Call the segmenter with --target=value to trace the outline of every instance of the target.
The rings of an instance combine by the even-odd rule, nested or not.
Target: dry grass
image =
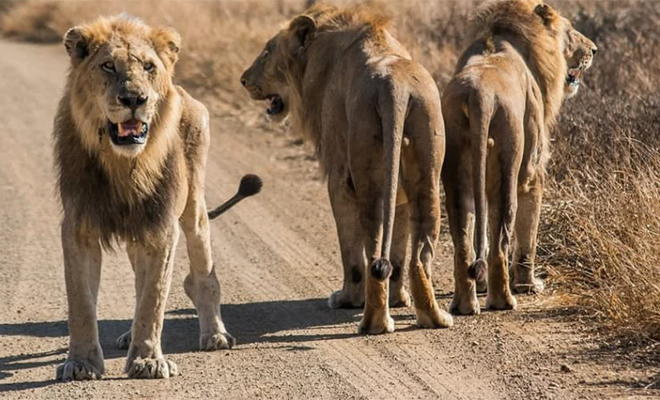
[[[604,326],[633,337],[660,339],[660,159],[660,140],[660,3],[650,0],[619,0],[594,2],[556,1],[558,8],[573,20],[576,27],[596,42],[600,51],[579,95],[566,104],[552,145],[554,153],[540,232],[539,262],[554,287],[576,299],[577,305],[602,318]],[[149,23],[173,25],[184,36],[184,49],[177,79],[211,103],[216,112],[236,114],[247,122],[268,126],[240,88],[238,77],[270,36],[290,17],[304,8],[305,0],[280,0],[276,1],[218,2],[160,2],[154,7],[154,2],[18,2],[0,17],[0,29],[5,35],[29,41],[57,41],[69,26],[105,14],[125,11],[143,18]],[[382,3],[395,17],[396,34],[418,60],[430,70],[442,88],[450,78],[459,52],[465,45],[467,15],[476,2],[436,2],[408,0]]]

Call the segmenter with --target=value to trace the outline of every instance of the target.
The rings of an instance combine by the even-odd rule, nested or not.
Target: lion
[[[290,114],[293,127],[315,146],[325,176],[339,239],[344,275],[343,287],[328,298],[331,308],[365,306],[358,332],[374,334],[392,332],[394,325],[388,306],[409,306],[411,299],[402,282],[407,243],[411,232],[412,252],[409,276],[419,326],[429,328],[452,326],[452,317],[437,305],[431,279],[431,267],[440,226],[440,176],[445,148],[444,129],[438,89],[431,75],[419,64],[413,61],[407,51],[388,31],[388,18],[372,12],[363,6],[341,8],[325,5],[315,5],[297,17],[268,41],[261,53],[241,77],[242,84],[254,100],[268,100],[267,113],[274,121],[281,121]]]
[[[444,90],[442,104],[447,136],[447,154],[442,175],[451,234],[455,249],[455,291],[450,310],[453,314],[478,314],[480,310],[476,292],[487,288],[486,308],[495,309],[512,309],[516,307],[516,298],[510,292],[538,292],[543,290],[543,282],[533,274],[537,232],[546,165],[549,158],[549,135],[564,99],[574,96],[579,88],[581,74],[590,67],[597,49],[594,43],[575,30],[569,22],[548,5],[538,0],[505,0],[485,3],[477,10],[473,19],[476,39],[459,59],[455,75]],[[509,280],[508,251],[513,236],[512,283]]]
[[[205,107],[171,81],[182,40],[177,32],[169,28],[151,28],[136,18],[121,15],[113,17],[103,17],[89,24],[75,27],[65,33],[64,42],[71,64],[65,91],[58,108],[54,126],[54,149],[63,214],[61,232],[69,312],[70,349],[67,359],[57,370],[57,380],[64,381],[101,378],[105,370],[97,323],[96,308],[103,249],[110,249],[119,242],[124,242],[136,277],[136,308],[131,330],[118,339],[118,344],[128,349],[125,371],[130,378],[167,378],[178,374],[177,365],[164,358],[160,343],[166,301],[171,279],[174,256],[180,226],[186,238],[191,267],[183,285],[199,314],[201,350],[230,349],[236,341],[225,329],[220,313],[220,289],[212,258],[208,217],[204,197],[204,173],[210,140],[209,115]]]

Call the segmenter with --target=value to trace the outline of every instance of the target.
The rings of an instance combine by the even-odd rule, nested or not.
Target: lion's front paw
[[[125,350],[129,349],[131,341],[131,330],[130,330],[120,335],[116,340],[116,345],[118,349]]]
[[[437,305],[428,310],[416,309],[417,321],[417,325],[423,328],[433,329],[442,328],[447,328],[453,326],[453,319],[451,315],[445,311],[440,309]]]
[[[102,360],[100,365],[98,365],[98,359],[96,362],[89,359],[70,359],[58,366],[56,373],[56,380],[64,382],[68,382],[74,380],[90,380],[101,379],[104,371],[104,368]]]
[[[394,321],[389,315],[385,314],[381,317],[377,318],[376,317],[372,318],[365,317],[360,321],[358,329],[358,333],[363,334],[377,334],[390,333],[395,331]]]
[[[134,379],[167,379],[167,378],[179,375],[178,367],[174,362],[161,358],[142,358],[138,357],[129,363],[126,369],[129,378]]]
[[[210,351],[222,349],[231,349],[235,345],[236,341],[234,337],[225,331],[224,333],[206,334],[200,335],[200,350],[205,351]]]

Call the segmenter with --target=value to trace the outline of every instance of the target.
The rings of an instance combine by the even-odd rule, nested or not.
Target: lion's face
[[[287,84],[286,77],[286,71],[288,63],[285,51],[287,47],[286,42],[286,33],[282,31],[270,39],[261,53],[247,70],[241,75],[241,82],[254,100],[267,100],[267,104],[266,113],[275,121],[281,121],[288,115],[289,109],[290,90]]]
[[[593,58],[597,51],[596,45],[589,39],[573,28],[569,22],[565,21],[567,28],[564,37],[564,54],[567,64],[567,73],[565,89],[565,98],[573,97],[578,92],[581,82],[581,77],[584,72],[592,66]]]
[[[139,154],[146,146],[152,126],[156,123],[159,107],[170,91],[172,86],[173,65],[176,60],[179,38],[177,33],[169,29],[158,30],[152,29],[138,21],[117,19],[113,25],[75,27],[65,35],[65,44],[72,58],[73,98],[86,104],[88,117],[96,119],[95,124],[109,136],[113,150],[122,156],[133,157]]]
[[[241,82],[254,100],[268,100],[268,106],[266,111],[275,121],[282,121],[288,114],[291,107],[290,101],[291,97],[292,85],[300,84],[306,61],[307,51],[316,33],[316,23],[312,18],[304,15],[296,18],[290,23],[288,28],[282,30],[268,41],[263,51],[241,77]]]
[[[106,118],[106,130],[110,137],[115,151],[129,156],[140,152],[146,143],[150,125],[156,113],[159,100],[167,94],[169,75],[152,47],[146,43],[135,43],[131,46],[122,43],[106,45],[97,55],[96,59],[89,64],[89,77],[96,82],[95,87],[103,88],[96,93],[95,102]]]

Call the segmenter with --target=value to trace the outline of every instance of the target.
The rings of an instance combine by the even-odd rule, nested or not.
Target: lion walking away
[[[341,8],[318,4],[292,20],[288,26],[269,40],[262,52],[240,79],[254,100],[267,100],[267,113],[278,122],[290,114],[295,128],[315,144],[328,184],[328,190],[337,228],[344,272],[343,288],[332,294],[329,300],[330,308],[364,306],[364,314],[359,326],[359,332],[375,334],[394,331],[394,323],[389,313],[389,306],[409,306],[410,298],[402,282],[408,239],[413,240],[409,276],[418,325],[429,328],[452,326],[452,316],[439,308],[435,298],[431,278],[431,266],[439,233],[440,215],[440,175],[445,149],[444,129],[438,90],[430,74],[410,57],[407,51],[387,30],[388,19],[363,7]]]
[[[534,275],[537,232],[546,164],[549,157],[549,134],[564,100],[576,94],[579,87],[581,74],[590,67],[596,50],[595,44],[575,30],[569,22],[548,5],[538,0],[501,0],[488,2],[478,8],[473,18],[474,41],[459,59],[455,75],[444,91],[442,105],[447,131],[447,156],[442,174],[451,233],[455,249],[454,261],[455,293],[449,310],[455,314],[478,314],[480,310],[476,292],[487,288],[486,307],[493,309],[511,309],[516,307],[516,300],[511,292],[537,292],[543,289],[543,282]],[[509,247],[513,240],[512,281],[509,280]]]
[[[119,346],[128,349],[125,371],[130,378],[165,378],[179,374],[177,366],[164,357],[160,342],[166,301],[171,279],[175,248],[181,229],[185,235],[191,270],[185,281],[185,290],[197,309],[200,329],[199,345],[202,350],[230,349],[236,341],[226,330],[220,315],[220,289],[211,254],[209,222],[204,197],[204,174],[210,139],[209,116],[205,107],[171,82],[182,39],[173,29],[153,28],[134,18],[122,14],[70,29],[64,37],[64,44],[72,62],[64,95],[60,102],[54,125],[55,155],[63,213],[61,230],[69,313],[70,350],[67,359],[57,370],[57,379],[63,381],[100,378],[104,371],[104,361],[97,328],[96,308],[103,248],[109,248],[121,241],[125,243],[136,281],[136,308],[131,330],[116,340]]]

